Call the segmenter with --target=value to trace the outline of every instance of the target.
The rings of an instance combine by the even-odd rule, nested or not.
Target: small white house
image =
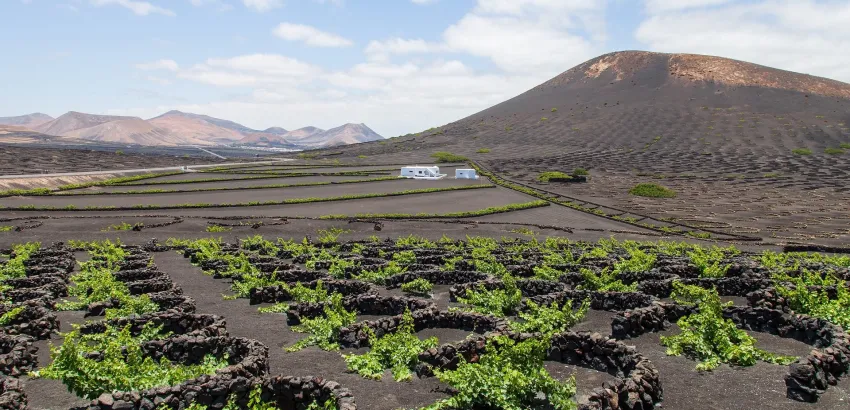
[[[401,172],[400,177],[418,179],[425,179],[432,180],[441,179],[447,175],[445,174],[440,174],[438,166],[407,166],[401,168]]]
[[[477,174],[475,169],[456,169],[455,176],[456,179],[477,179],[479,178]]]

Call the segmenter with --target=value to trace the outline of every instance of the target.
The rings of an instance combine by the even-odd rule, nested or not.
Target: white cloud
[[[290,41],[300,41],[312,46],[319,47],[345,47],[350,46],[354,43],[350,40],[335,34],[325,32],[307,25],[288,23],[280,23],[273,31],[274,35],[280,38]]]
[[[281,7],[283,5],[281,0],[242,0],[244,5],[249,8],[253,9],[259,12],[266,12],[272,10],[272,9]]]
[[[656,13],[669,11],[682,10],[701,7],[722,5],[730,3],[735,0],[647,0],[645,5],[647,10],[651,13]]]
[[[168,16],[173,16],[177,15],[173,11],[157,6],[145,1],[123,0],[90,0],[91,4],[98,7],[109,5],[118,5],[126,8],[132,11],[135,15],[146,16],[150,14],[160,14]]]
[[[328,129],[346,122],[365,123],[383,135],[394,136],[452,122],[522,93],[580,62],[601,53],[605,35],[604,2],[587,2],[575,0],[478,0],[476,7],[432,39],[391,37],[370,42],[364,49],[365,60],[343,69],[332,70],[279,54],[253,54],[207,59],[177,71],[177,78],[222,88],[235,87],[240,94],[208,103],[165,106],[148,109],[116,110],[127,115],[152,116],[173,108],[231,119],[255,128],[278,126],[292,129],[310,125]],[[289,25],[286,35],[290,40],[308,43],[329,34],[308,26]],[[483,71],[469,63],[475,56],[492,61],[494,65]],[[330,45],[341,41],[324,39],[318,43]]]
[[[393,38],[369,43],[365,51],[372,60],[387,61],[391,56],[418,53],[463,53],[490,59],[501,69],[515,73],[533,72],[541,76],[541,82],[551,76],[567,69],[600,53],[605,37],[604,2],[591,2],[575,0],[479,0],[474,10],[444,31],[440,42],[430,42],[420,39]],[[590,33],[589,38],[583,33]]]
[[[179,70],[179,66],[177,62],[173,60],[163,59],[156,61],[147,63],[137,64],[136,68],[143,70],[166,70],[175,72]]]
[[[652,9],[650,16],[641,23],[635,34],[637,39],[647,45],[650,50],[666,52],[683,52],[714,55],[736,59],[788,70],[832,78],[850,83],[850,53],[842,53],[837,50],[850,50],[850,3],[804,0],[790,2],[775,0],[763,0],[758,2],[733,2],[723,5],[706,5],[686,10],[668,9]]]
[[[228,11],[233,9],[232,5],[221,0],[189,0],[190,4],[196,7],[212,6],[216,7],[218,11]]]

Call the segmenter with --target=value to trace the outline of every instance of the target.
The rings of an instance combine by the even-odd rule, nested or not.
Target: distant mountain
[[[285,135],[287,138],[293,141],[300,141],[304,139],[325,131],[325,130],[316,127],[308,126],[295,130],[287,132]]]
[[[271,134],[279,135],[283,135],[289,132],[285,129],[280,127],[272,127],[263,131],[263,132]]]
[[[37,126],[53,120],[54,118],[46,114],[40,113],[32,113],[32,114],[10,117],[0,117],[0,125],[6,125],[23,127],[29,129],[31,129]]]
[[[164,129],[158,128],[140,118],[130,117],[123,119],[101,123],[92,127],[88,127],[63,133],[62,136],[73,138],[104,142],[125,143],[129,144],[150,145],[181,145],[195,142],[186,140],[176,140]]]
[[[221,119],[199,114],[187,113],[175,110],[173,110],[152,119],[153,120],[167,116],[181,116],[191,118],[200,119],[215,125],[219,127],[239,132],[240,133],[245,133],[258,132],[258,131],[228,120]]]
[[[227,144],[241,140],[245,135],[232,128],[224,127],[218,124],[228,125],[233,124],[239,127],[243,127],[241,125],[228,121],[200,115],[185,113],[178,111],[169,111],[169,112],[149,120],[147,122],[159,128],[166,130],[171,136],[182,139],[197,140],[202,144],[211,144],[216,143]]]
[[[367,142],[385,139],[383,137],[372,130],[364,124],[354,124],[350,123],[339,127],[333,128],[323,132],[317,133],[305,139],[298,140],[298,143],[304,144],[308,141],[320,146],[327,147]]]
[[[252,129],[232,121],[174,110],[147,120],[137,117],[90,114],[72,111],[54,119],[44,114],[35,113],[23,116],[0,118],[0,123],[6,136],[31,130],[46,137],[129,144],[164,146],[195,145],[205,146],[238,144],[251,146],[295,149],[342,145],[357,142],[372,141],[383,138],[363,124],[349,124],[326,131],[315,127],[306,127],[291,131],[278,127],[272,127],[262,131]]]
[[[55,119],[35,127],[34,130],[48,135],[63,136],[68,133],[74,131],[92,127],[109,122],[136,118],[137,117],[114,116],[89,114],[71,111]]]

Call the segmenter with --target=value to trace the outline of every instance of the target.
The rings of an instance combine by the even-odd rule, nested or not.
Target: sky
[[[290,0],[1,0],[0,5],[0,75],[2,79],[1,117],[41,111],[55,117],[71,111],[150,118],[173,109],[228,119],[256,129],[279,126],[290,130],[313,125],[325,129],[347,123],[363,123],[386,137],[416,132],[460,119],[519,94],[584,61],[612,51],[639,50],[717,55],[850,82],[850,0]]]

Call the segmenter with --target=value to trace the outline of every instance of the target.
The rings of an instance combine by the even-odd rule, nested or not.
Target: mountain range
[[[71,139],[156,146],[170,146],[197,145],[201,146],[230,145],[285,148],[295,149],[329,147],[384,139],[364,124],[347,124],[327,130],[310,126],[290,131],[280,127],[272,127],[265,130],[256,130],[228,120],[174,110],[147,120],[137,117],[101,115],[70,111],[57,118],[41,113],[35,113],[12,117],[0,117],[0,126],[9,132],[33,131],[45,135]]]

